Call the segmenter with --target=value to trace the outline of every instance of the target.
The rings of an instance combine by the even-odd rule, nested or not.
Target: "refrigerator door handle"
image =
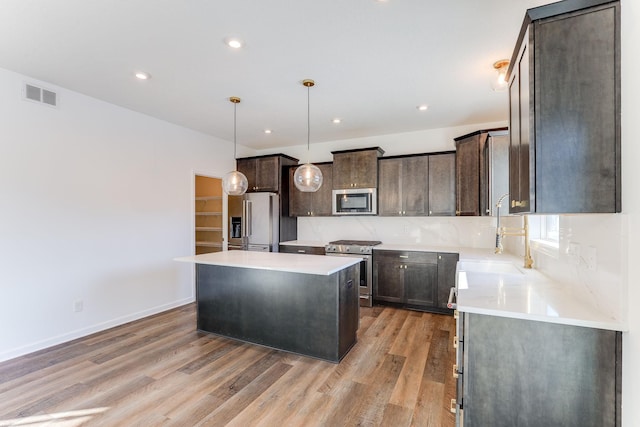
[[[241,223],[241,227],[242,231],[241,234],[243,238],[247,236],[246,217],[246,201],[242,199],[242,208]]]
[[[246,236],[251,236],[252,234],[252,203],[249,199],[244,202],[245,203],[246,209],[245,218],[246,224]]]

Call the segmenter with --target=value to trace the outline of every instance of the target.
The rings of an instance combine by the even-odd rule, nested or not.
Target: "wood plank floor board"
[[[455,416],[449,412],[449,400],[455,397],[455,382],[451,373],[456,354],[451,346],[456,324],[452,317],[381,306],[362,307],[358,342],[339,365],[196,331],[195,304],[190,304],[0,364],[0,425],[68,426],[251,426],[282,427],[387,426],[454,426]]]

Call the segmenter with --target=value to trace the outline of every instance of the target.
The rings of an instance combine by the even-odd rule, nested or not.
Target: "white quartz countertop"
[[[533,269],[524,269],[520,258],[504,255],[495,255],[486,259],[478,258],[461,258],[457,270],[458,293],[457,298],[457,310],[465,312],[540,321],[610,330],[626,331],[626,324],[616,317],[616,313],[608,313],[599,307],[595,301],[590,301],[586,294],[568,285],[556,281]]]
[[[203,264],[248,268],[318,275],[330,275],[348,267],[359,263],[362,258],[352,257],[333,257],[321,255],[295,254],[272,252],[264,252],[242,251],[227,251],[175,258],[175,261]]]

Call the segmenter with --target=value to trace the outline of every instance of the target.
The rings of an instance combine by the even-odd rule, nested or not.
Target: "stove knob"
[[[361,247],[360,250],[360,252],[366,252],[367,247],[366,249],[366,247]]]
[[[348,248],[347,246],[345,249],[346,252],[349,252],[350,250],[349,246]]]

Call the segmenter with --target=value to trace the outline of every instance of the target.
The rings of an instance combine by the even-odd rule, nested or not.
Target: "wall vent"
[[[31,84],[25,83],[23,90],[23,95],[24,99],[36,102],[45,104],[53,107],[57,107],[58,102],[58,98],[57,93],[37,86]]]

